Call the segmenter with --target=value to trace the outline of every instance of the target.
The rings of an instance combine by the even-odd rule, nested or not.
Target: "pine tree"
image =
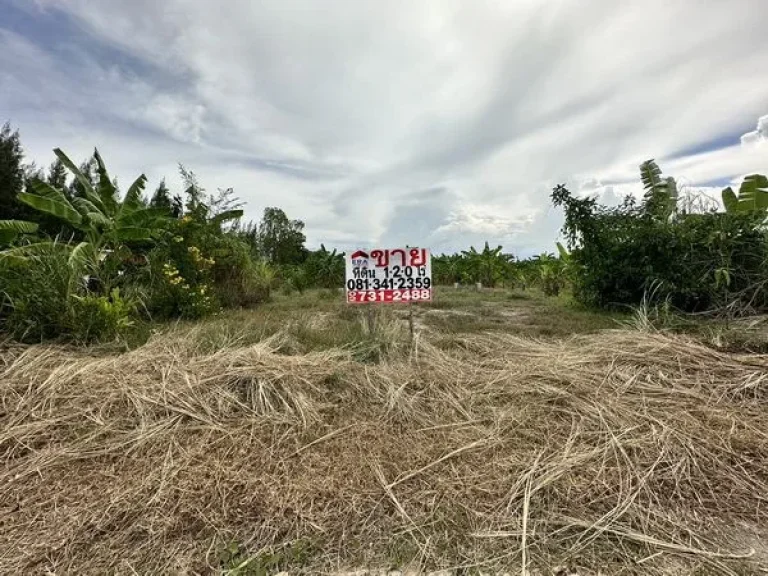
[[[67,182],[67,171],[61,160],[57,158],[50,166],[46,180],[48,184],[58,189],[66,192],[68,191]]]
[[[150,207],[165,210],[170,213],[172,208],[172,203],[168,188],[164,178],[159,184],[150,201]]]
[[[6,123],[0,130],[0,220],[11,219],[19,219],[24,216],[26,212],[17,198],[19,193],[23,192],[24,188],[25,177],[23,162],[23,152],[20,141],[18,130],[12,131],[10,123]]]

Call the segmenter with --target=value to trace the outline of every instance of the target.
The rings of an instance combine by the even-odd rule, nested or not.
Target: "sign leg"
[[[409,326],[411,341],[413,341],[414,337],[414,323],[413,308],[413,304],[411,301],[409,304],[409,317],[408,315]]]

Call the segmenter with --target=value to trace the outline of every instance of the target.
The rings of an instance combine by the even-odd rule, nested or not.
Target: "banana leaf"
[[[20,193],[17,198],[24,203],[40,211],[65,221],[73,226],[78,227],[82,224],[82,216],[72,205],[61,192],[47,184],[39,180],[31,180],[30,185],[37,194],[25,193]]]
[[[57,148],[54,149],[54,153],[65,166],[70,170],[81,185],[85,194],[86,198],[94,204],[105,214],[106,210],[105,207],[98,194],[96,194],[90,181],[61,149]]]
[[[104,206],[108,211],[107,215],[112,215],[116,213],[118,209],[117,191],[109,176],[105,165],[97,149],[94,149],[94,155],[97,165],[97,172],[99,176],[98,191],[99,196]]]

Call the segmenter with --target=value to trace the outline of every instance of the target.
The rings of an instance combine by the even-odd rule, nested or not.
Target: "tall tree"
[[[166,184],[165,179],[162,179],[156,189],[149,203],[150,207],[164,210],[170,213],[172,206],[170,192]]]
[[[180,218],[183,213],[183,201],[180,195],[171,196],[169,188],[167,187],[165,179],[162,179],[151,198],[148,204],[150,208],[154,208],[163,211],[173,218]]]
[[[23,163],[23,152],[18,131],[11,129],[10,123],[6,123],[0,130],[0,220],[19,218],[24,216],[26,212],[18,200],[18,194],[24,192],[25,175]]]
[[[67,182],[67,172],[66,168],[60,159],[57,158],[54,162],[51,163],[46,179],[47,183],[53,187],[66,192],[68,191]]]
[[[306,256],[306,251],[304,244],[306,238],[303,232],[304,224],[301,220],[290,220],[282,209],[269,207],[264,210],[264,214],[259,227],[259,244],[266,259],[275,264],[296,264],[302,262]]]

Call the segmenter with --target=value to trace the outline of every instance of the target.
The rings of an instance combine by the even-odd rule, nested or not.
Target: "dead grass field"
[[[65,346],[0,344],[0,574],[218,574],[329,573],[360,568],[428,570],[445,569],[452,573],[577,574],[741,575],[768,574],[768,356],[724,353],[686,337],[621,327],[622,318],[591,313],[537,296],[502,293],[445,293],[434,305],[417,309],[415,341],[410,341],[403,309],[384,309],[371,336],[357,311],[340,305],[335,294],[313,293],[292,300],[282,296],[257,310],[233,313],[202,323],[167,328],[136,349],[121,354],[112,348],[77,349]]]

